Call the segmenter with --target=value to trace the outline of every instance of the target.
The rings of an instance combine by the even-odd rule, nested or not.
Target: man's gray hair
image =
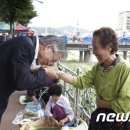
[[[49,35],[45,36],[39,36],[39,43],[43,45],[50,45],[48,44],[52,45],[52,46],[54,53],[59,53],[63,56],[61,57],[65,59],[66,57],[67,59],[67,51],[66,46],[62,40],[58,37],[54,35]]]

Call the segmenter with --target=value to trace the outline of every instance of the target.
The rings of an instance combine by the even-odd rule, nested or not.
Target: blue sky
[[[45,3],[41,4],[34,0],[33,1],[34,7],[38,14],[38,17],[34,18],[31,20],[31,24],[29,26],[48,27],[54,27],[69,26],[67,25],[73,26],[77,26],[77,22],[79,23],[79,27],[82,28],[92,30],[96,29],[103,26],[107,26],[111,27],[115,29],[117,28],[118,24],[119,13],[125,11],[130,11],[130,0],[40,0],[44,2]]]

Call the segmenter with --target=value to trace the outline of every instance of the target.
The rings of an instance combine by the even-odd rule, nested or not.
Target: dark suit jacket
[[[0,110],[4,105],[4,108],[7,104],[10,94],[16,90],[21,90],[34,89],[43,84],[45,76],[45,71],[41,68],[34,72],[33,73],[30,69],[30,66],[34,58],[35,52],[35,48],[31,39],[32,38],[24,37],[17,37],[7,41],[1,45],[0,46]]]

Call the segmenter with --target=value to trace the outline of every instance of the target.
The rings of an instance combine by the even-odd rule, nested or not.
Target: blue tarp
[[[92,37],[88,36],[90,37],[86,36],[88,37],[84,37],[83,40],[84,44],[92,44]]]
[[[118,43],[130,43],[130,37],[118,37]],[[86,44],[92,44],[92,37],[88,36],[86,37],[85,37],[82,39],[85,45]]]
[[[63,41],[65,45],[68,43],[68,37],[66,36],[60,36],[59,38]]]
[[[121,43],[130,43],[130,37],[118,37],[118,42]]]

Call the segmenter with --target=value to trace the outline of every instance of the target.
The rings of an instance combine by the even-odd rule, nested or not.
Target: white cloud
[[[109,26],[115,28],[117,28],[118,24],[118,16],[120,12],[125,11],[129,11],[130,9],[130,1],[128,0],[83,0],[40,0],[44,2],[43,4],[37,3],[39,2],[34,1],[35,9],[37,12],[39,16],[33,19],[32,20],[30,26],[40,26],[45,27],[43,26],[57,27],[70,25],[75,26],[77,25],[77,21],[79,21],[79,27],[81,27],[87,29],[95,29],[104,26]]]

